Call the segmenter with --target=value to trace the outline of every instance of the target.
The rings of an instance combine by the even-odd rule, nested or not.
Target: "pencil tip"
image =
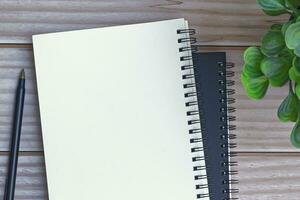
[[[20,79],[25,79],[25,70],[23,68],[20,75]]]

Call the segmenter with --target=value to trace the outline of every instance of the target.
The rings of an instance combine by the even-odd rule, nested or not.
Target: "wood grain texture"
[[[46,177],[45,173],[44,158],[41,156],[19,156],[19,162],[16,182],[15,199],[18,200],[44,200],[48,199],[47,190]],[[7,172],[7,163],[8,157],[1,154],[0,159],[0,199],[3,199],[3,195],[5,184],[5,180]]]
[[[234,79],[236,82],[235,88],[237,91],[234,96],[237,100],[235,107],[237,107],[237,122],[236,120],[238,140],[237,138],[238,148],[234,151],[243,152],[290,152],[299,151],[291,146],[289,140],[289,135],[293,124],[279,122],[276,116],[278,106],[288,92],[287,88],[271,89],[263,100],[259,101],[251,101],[245,94],[239,80],[239,75],[242,67],[242,55],[244,48],[234,47],[221,47],[207,48],[201,47],[200,51],[227,51],[228,61],[235,62],[236,66],[233,70],[237,73]],[[25,101],[24,122],[21,146],[22,151],[41,151],[42,147],[40,121],[39,117],[37,95],[35,77],[33,63],[33,57],[31,48],[0,48],[0,139],[0,150],[4,151],[8,150],[9,141],[12,121],[13,105],[15,91],[18,74],[21,68],[24,67],[28,78],[27,85],[27,95]]]
[[[17,84],[18,76],[20,72],[21,68],[25,68],[26,74],[26,92],[24,112],[22,132],[21,150],[35,151],[36,150],[42,150],[42,146],[40,122],[38,109],[37,98],[37,94],[34,71],[33,64],[33,57],[31,49],[27,48],[0,48],[0,151],[7,151],[10,142],[10,138],[12,127],[12,122],[14,109],[14,105],[15,93]]]
[[[30,46],[21,44],[31,43],[31,35],[42,33],[136,23],[183,17],[188,19],[191,27],[197,29],[198,44],[220,46],[211,48],[202,47],[200,51],[226,51],[228,60],[236,64],[235,72],[236,94],[237,119],[236,124],[238,128],[236,132],[238,136],[237,142],[239,146],[235,151],[240,152],[254,152],[252,153],[240,153],[237,159],[239,163],[239,173],[237,177],[240,181],[238,187],[240,191],[239,196],[241,200],[298,200],[300,195],[300,167],[299,153],[289,144],[289,134],[293,125],[280,123],[276,117],[276,111],[278,106],[287,93],[287,88],[271,89],[262,101],[251,101],[246,97],[239,80],[239,76],[242,66],[242,58],[243,47],[223,47],[227,46],[241,46],[258,45],[261,37],[271,24],[285,21],[288,16],[274,17],[269,17],[263,14],[255,0],[145,0],[87,0],[83,1],[79,0],[0,0],[0,7],[0,199],[3,199],[3,191],[7,169],[7,152],[9,143],[12,120],[13,106],[17,78],[21,68],[25,68],[28,79],[25,105],[21,151],[32,151],[20,154],[16,193],[16,200],[48,200],[47,193],[44,160],[42,153],[33,151],[42,151],[41,129],[39,116],[32,50]],[[258,152],[282,152],[280,153],[256,153]]]
[[[300,164],[299,153],[295,154],[241,154],[238,156],[239,164],[238,168],[239,174],[236,178],[238,178],[240,182],[238,186],[240,192],[239,196],[241,200],[280,200],[284,199],[293,200],[299,200],[300,192],[300,172],[298,168]],[[45,174],[44,157],[37,155],[33,156],[27,155],[22,155],[20,158],[18,172],[16,191],[16,200],[47,200],[47,191]],[[3,199],[3,189],[5,180],[7,161],[7,156],[1,155],[0,158],[0,199]]]
[[[289,200],[298,200],[300,195],[300,173],[299,168],[300,164],[299,155],[298,153],[294,154],[276,154],[272,153],[270,154],[242,154],[238,157],[239,163],[239,168],[238,166],[239,173],[238,178],[240,182],[238,186],[240,192],[239,196],[240,200],[280,200],[284,199]]]
[[[136,23],[185,17],[189,22],[191,27],[197,29],[197,36],[199,44],[204,45],[251,45],[258,44],[262,35],[268,28],[270,24],[285,20],[289,16],[275,17],[271,17],[264,15],[255,0],[182,0],[121,0],[106,0],[102,1],[92,0],[66,0],[62,1],[56,0],[37,0],[33,1],[27,0],[23,1],[15,0],[2,0],[0,3],[0,43],[31,43],[31,35],[35,34],[70,30]]]

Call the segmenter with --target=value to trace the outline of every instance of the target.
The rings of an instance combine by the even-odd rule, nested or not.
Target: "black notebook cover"
[[[208,180],[210,199],[213,200],[223,200],[236,199],[231,197],[230,193],[236,193],[237,189],[233,189],[231,185],[237,183],[237,181],[230,179],[231,175],[235,175],[237,172],[230,169],[231,167],[236,165],[236,162],[231,161],[230,157],[235,155],[228,150],[237,146],[230,141],[235,138],[234,134],[228,133],[236,127],[228,123],[236,119],[229,113],[234,112],[234,108],[228,105],[234,103],[234,99],[229,97],[235,91],[226,87],[234,84],[234,82],[229,80],[234,74],[226,68],[231,68],[233,65],[226,63],[226,54],[222,52],[215,53],[194,53],[193,56],[194,69],[200,115],[201,126],[203,141]]]

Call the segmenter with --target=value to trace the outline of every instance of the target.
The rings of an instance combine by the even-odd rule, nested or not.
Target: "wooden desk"
[[[183,17],[189,20],[191,27],[197,29],[198,44],[202,51],[227,51],[228,60],[236,64],[236,76],[237,120],[238,148],[234,150],[239,153],[239,159],[240,199],[245,200],[300,200],[300,151],[290,146],[289,139],[291,125],[278,122],[276,115],[277,107],[287,92],[286,88],[269,90],[268,94],[264,100],[257,102],[250,101],[245,95],[239,80],[239,75],[242,65],[242,52],[248,45],[258,45],[262,35],[268,28],[270,24],[284,20],[288,16],[276,17],[269,17],[264,15],[254,0],[189,0],[185,1],[165,0],[107,0],[103,1],[91,0],[82,1],[76,0],[53,1],[39,0],[33,1],[1,0],[0,5],[0,159],[0,198],[2,198],[6,173],[7,159],[13,109],[13,102],[18,74],[21,68],[26,68],[28,80],[23,132],[21,146],[21,155],[19,164],[16,195],[16,199],[29,200],[47,200],[47,194],[40,124],[38,109],[31,40],[31,34],[67,30],[125,24]]]

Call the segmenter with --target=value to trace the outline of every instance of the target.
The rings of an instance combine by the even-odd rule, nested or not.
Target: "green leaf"
[[[291,67],[289,70],[289,78],[297,83],[300,83],[300,74],[299,74],[296,72],[294,67]]]
[[[267,77],[263,76],[253,78],[247,77],[243,72],[241,76],[241,81],[244,88],[248,97],[255,100],[262,99],[265,95],[267,91],[269,84]]]
[[[264,10],[263,8],[263,12],[267,15],[272,16],[278,16],[282,14],[286,13],[288,12],[284,10],[276,11],[272,11]]]
[[[263,36],[262,41],[261,51],[267,56],[277,56],[280,52],[281,50],[285,48],[285,41],[283,36],[281,32],[279,31],[274,31],[272,30],[268,32]]]
[[[300,0],[285,0],[285,3],[286,7],[292,10],[297,9],[300,4]]]
[[[272,31],[276,31],[280,32],[282,28],[283,25],[281,24],[273,24],[272,26],[271,24],[270,30]]]
[[[258,77],[263,75],[263,74],[260,68],[260,66],[259,64],[257,68],[256,66],[254,67],[250,66],[252,65],[244,64],[242,72],[244,73],[244,75],[250,78],[253,78]]]
[[[297,97],[292,90],[291,88],[287,97],[286,97],[279,107],[277,113],[277,115],[280,120],[280,121],[285,122],[291,121],[294,122],[297,120],[298,114],[298,99]]]
[[[291,66],[293,61],[293,60],[295,56],[292,50],[289,50],[289,49],[285,47],[279,54],[278,57],[280,57],[284,59],[289,63],[290,63]]]
[[[244,53],[244,61],[247,65],[251,65],[251,66],[259,68],[259,66],[263,58],[263,55],[258,47],[249,47],[249,49],[248,47]]]
[[[261,69],[264,75],[269,79],[270,83],[273,87],[280,87],[284,85],[287,81],[289,76],[288,74],[290,66],[291,67],[289,62],[283,58],[279,57],[269,57],[271,58],[266,58],[262,61],[261,65]]]
[[[268,15],[275,16],[285,13],[287,13],[287,11],[285,7],[285,0],[257,0],[258,4],[262,7],[263,11]]]
[[[295,92],[298,98],[300,99],[300,86],[298,83],[295,88]]]
[[[294,49],[298,46],[300,45],[300,22],[296,22],[298,23],[291,24],[286,31],[285,36],[285,40],[286,44],[289,49]]]
[[[299,58],[300,56],[300,45],[299,45],[295,48],[294,53],[294,54],[298,56]]]
[[[286,31],[291,24],[295,23],[295,20],[291,20],[283,24],[281,31],[284,36],[286,33]]]
[[[299,74],[300,76],[300,58],[296,56],[295,56],[293,60],[293,63],[292,64],[295,69],[296,74]]]
[[[300,148],[300,119],[298,119],[294,127],[290,136],[290,140],[293,146],[297,148]]]

